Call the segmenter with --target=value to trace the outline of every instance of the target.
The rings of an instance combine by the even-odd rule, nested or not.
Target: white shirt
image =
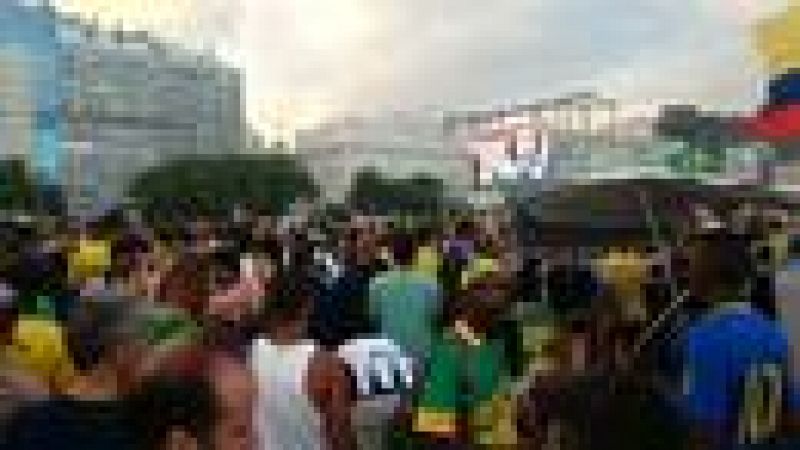
[[[254,340],[251,353],[251,363],[256,382],[257,394],[254,418],[257,449],[264,450],[322,450],[324,437],[320,417],[307,394],[305,382],[310,360],[316,352],[316,345],[308,341],[290,345],[278,345],[265,338]]]
[[[350,368],[355,379],[358,398],[352,416],[359,449],[364,450],[382,450],[385,444],[385,437],[396,409],[405,395],[408,394],[414,381],[415,362],[406,354],[392,340],[383,338],[361,338],[348,341],[339,348],[339,355]]]

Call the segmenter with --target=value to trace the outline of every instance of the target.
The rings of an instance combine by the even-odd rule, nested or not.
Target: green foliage
[[[394,214],[429,215],[440,211],[444,202],[445,185],[441,179],[425,174],[414,174],[407,178],[395,179],[386,177],[373,168],[367,168],[358,172],[353,179],[347,198],[347,202],[350,207],[358,210],[374,212],[381,214]]]
[[[182,214],[225,215],[229,213],[234,204],[248,205],[269,214],[283,213],[298,197],[316,197],[318,190],[311,176],[292,155],[270,155],[226,156],[178,159],[144,173],[134,180],[129,189],[129,193],[141,206],[167,215]]]
[[[37,190],[26,169],[24,161],[17,159],[12,159],[8,160],[0,160],[0,208],[14,210],[27,210],[31,208],[35,205],[36,195]]]

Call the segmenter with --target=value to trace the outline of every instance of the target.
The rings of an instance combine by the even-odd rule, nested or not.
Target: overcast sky
[[[126,27],[146,28],[184,45],[213,44],[229,62],[241,66],[246,77],[248,114],[259,129],[268,132],[279,114],[288,127],[305,126],[346,111],[410,109],[426,106],[449,108],[486,105],[558,95],[575,90],[592,90],[633,103],[693,102],[713,108],[736,109],[752,107],[759,99],[761,73],[753,52],[749,30],[753,21],[781,7],[786,0],[192,0],[58,0],[63,8],[98,18],[101,23],[114,24],[121,20]]]

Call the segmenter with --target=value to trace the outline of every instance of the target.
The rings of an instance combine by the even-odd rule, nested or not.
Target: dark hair
[[[100,217],[88,223],[87,227],[91,234],[100,238],[110,238],[125,228],[127,222],[125,213],[122,209],[116,208],[106,212]]]
[[[789,246],[788,250],[790,258],[796,258],[800,256],[800,236],[792,234],[789,238]]]
[[[153,449],[161,448],[170,431],[177,428],[185,430],[200,441],[201,447],[208,448],[211,442],[211,432],[215,419],[215,403],[212,389],[209,382],[200,377],[192,378],[175,378],[162,376],[148,380],[127,399],[134,421],[146,442],[146,448]]]
[[[120,299],[112,299],[108,301],[100,301],[87,299],[72,310],[67,321],[67,336],[68,348],[73,361],[80,370],[90,370],[99,364],[114,357],[116,348],[120,345],[130,340],[132,330],[127,319],[129,315],[129,307]]]
[[[590,269],[571,265],[553,267],[548,271],[546,279],[547,287],[547,297],[548,303],[555,313],[563,320],[572,320],[585,315],[599,292],[599,285],[594,275]]]
[[[173,268],[169,272],[159,288],[159,296],[163,301],[178,305],[187,310],[196,318],[202,315],[209,293],[209,274],[211,266],[210,258],[205,255],[183,254]]]
[[[429,243],[434,238],[435,234],[433,228],[430,226],[422,226],[417,229],[415,234],[418,244],[424,244]]]
[[[294,232],[292,242],[288,245],[289,257],[288,265],[280,264],[280,276],[284,273],[299,273],[308,274],[314,262],[314,244],[305,233]]]
[[[34,244],[22,249],[22,253],[12,270],[11,281],[21,297],[33,297],[37,295],[56,296],[63,294],[67,289],[68,267],[66,255],[61,251],[47,252],[43,251]]]
[[[456,225],[456,234],[460,237],[470,236],[475,233],[477,227],[473,221],[469,219],[461,219]]]
[[[236,280],[240,271],[241,257],[238,247],[231,245],[218,250],[213,254],[211,264],[211,271],[218,288],[224,288],[233,284]]]
[[[698,246],[698,252],[694,257],[699,258],[702,274],[693,274],[703,276],[702,282],[709,288],[718,288],[724,286],[739,286],[753,274],[752,266],[753,260],[750,250],[750,239],[745,235],[722,231],[722,232],[704,234],[694,237],[694,244]]]
[[[406,266],[412,263],[414,258],[415,242],[412,236],[407,233],[400,232],[394,237],[392,245],[392,255],[395,263],[402,266]]]
[[[110,273],[112,277],[121,278],[127,277],[135,268],[137,263],[136,258],[140,255],[149,252],[152,247],[149,241],[143,237],[132,233],[129,233],[113,241],[111,247],[111,262]]]
[[[306,270],[300,269],[296,272],[289,272],[278,278],[273,294],[264,300],[260,313],[262,319],[272,323],[288,322],[300,319],[314,303],[316,290],[313,279]]]
[[[276,237],[272,236],[267,236],[266,238],[262,239],[257,242],[254,242],[256,249],[256,253],[261,253],[269,257],[273,261],[277,263],[281,261],[282,255],[282,249],[281,244]]]

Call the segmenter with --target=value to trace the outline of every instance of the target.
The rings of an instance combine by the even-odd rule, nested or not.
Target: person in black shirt
[[[369,283],[375,275],[386,270],[386,266],[377,256],[377,251],[374,247],[373,237],[366,231],[354,228],[346,231],[341,243],[342,251],[342,272],[328,287],[319,282],[315,287],[315,306],[309,321],[309,334],[316,341],[328,347],[336,347],[350,339],[369,334],[374,328],[367,314],[367,299]],[[371,245],[363,245],[364,240]]]
[[[120,305],[104,304],[84,304],[70,320],[68,333],[71,353],[80,372],[71,385],[68,395],[51,397],[45,400],[33,402],[20,407],[11,419],[2,441],[3,448],[11,450],[44,449],[109,449],[122,450],[143,448],[139,442],[139,434],[127,410],[120,383],[124,361],[130,355],[122,319],[124,312]]]
[[[210,410],[210,391],[183,381],[179,384],[152,380],[143,384],[129,378],[137,360],[136,341],[133,328],[128,322],[128,305],[121,302],[107,302],[86,300],[70,319],[68,326],[68,340],[71,353],[79,372],[66,394],[24,404],[16,410],[0,436],[0,450],[71,450],[143,450],[171,448],[175,445],[189,445],[181,448],[202,448],[201,444],[208,441],[204,432],[211,429]]]

